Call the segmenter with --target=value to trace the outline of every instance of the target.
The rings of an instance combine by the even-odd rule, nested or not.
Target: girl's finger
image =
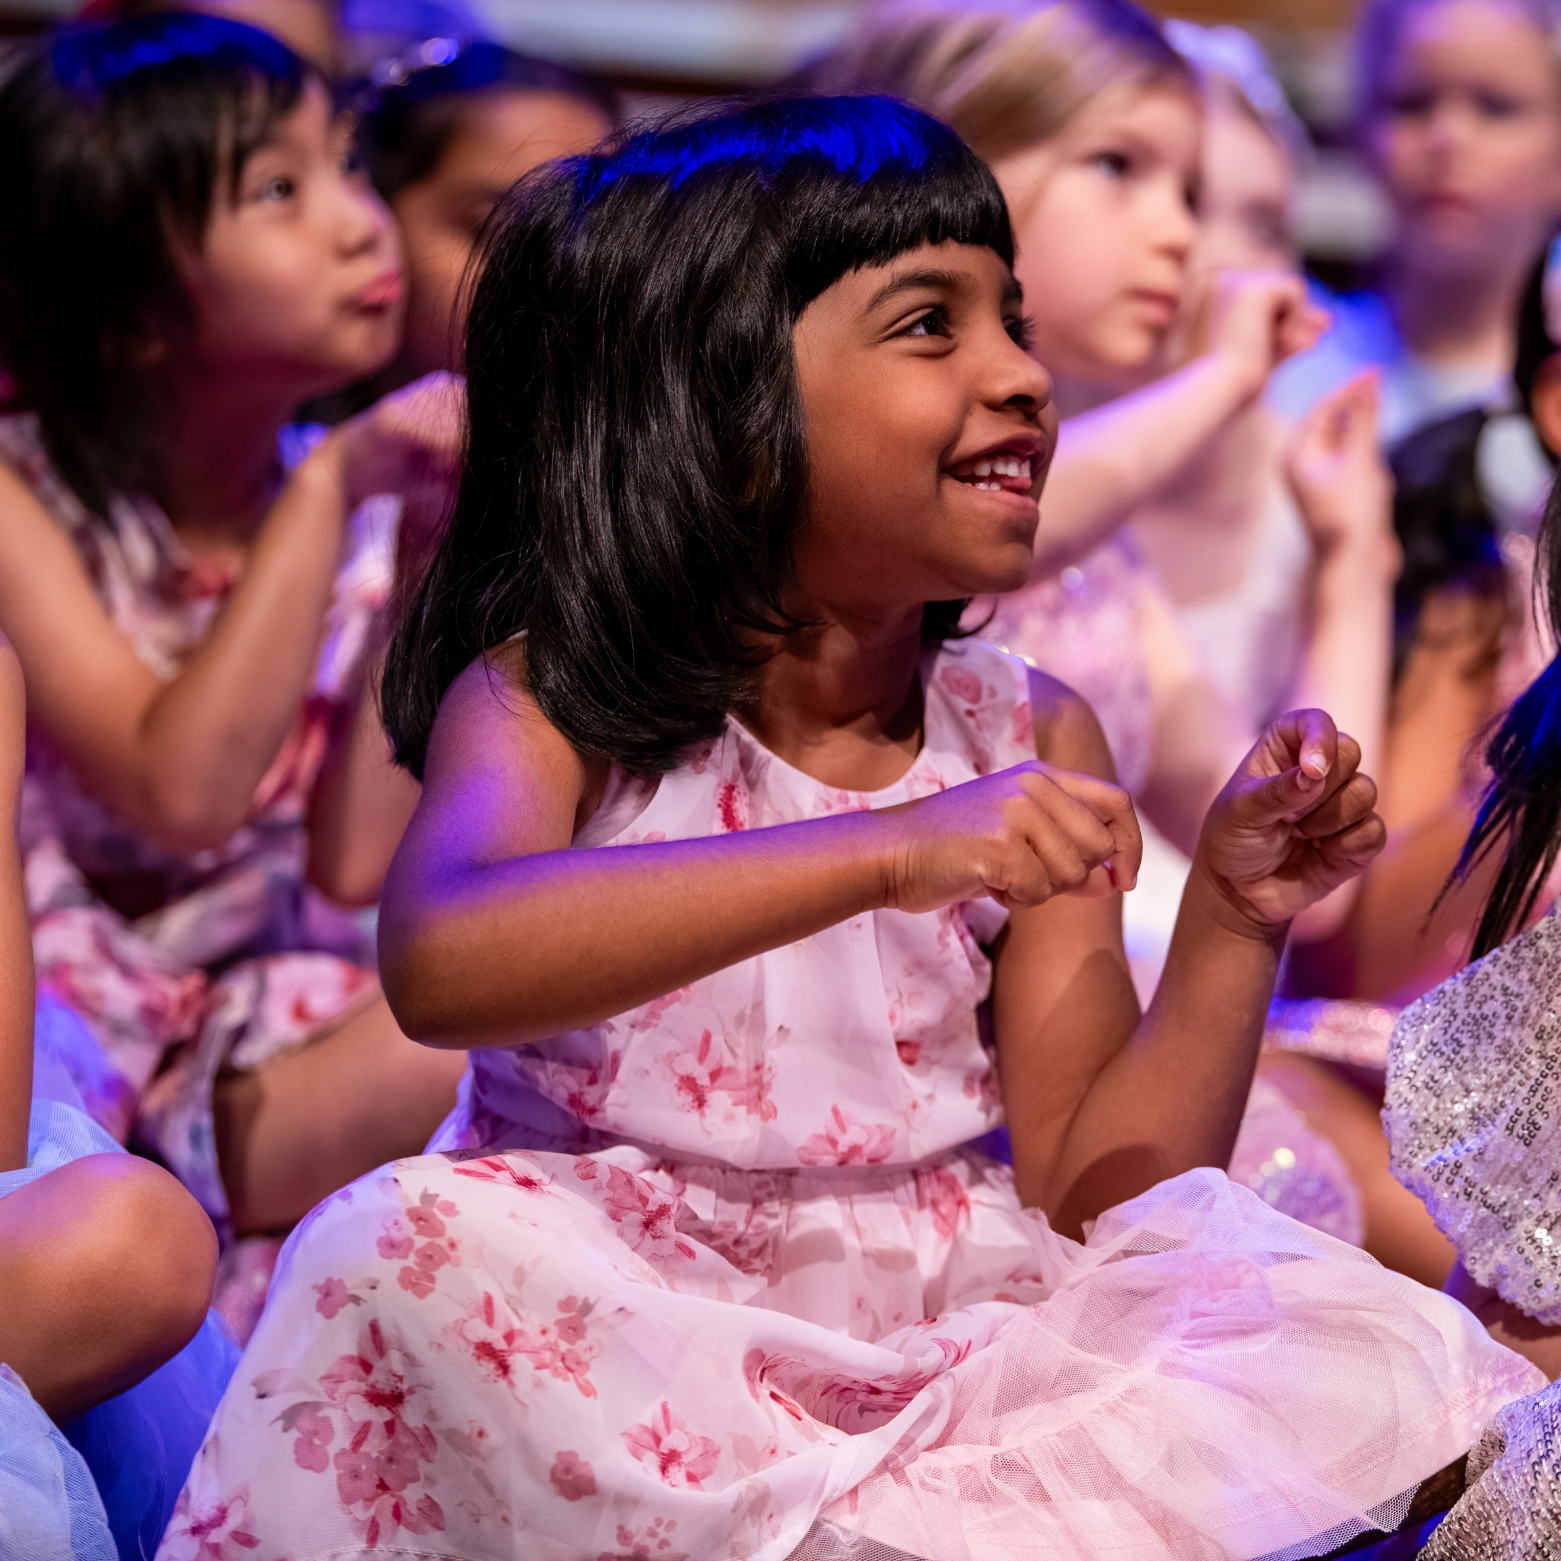
[[[1298,821],[1298,832],[1304,839],[1317,840],[1345,832],[1372,814],[1376,805],[1377,787],[1370,777],[1356,773],[1314,810]]]
[[[1363,870],[1384,848],[1387,838],[1386,826],[1378,815],[1374,813],[1348,828],[1317,842],[1317,850],[1325,869],[1342,880]]]
[[[1142,834],[1130,794],[1115,784],[1080,772],[1051,770],[1047,776],[1059,790],[1083,804],[1110,833],[1112,872],[1117,888],[1126,891],[1135,888],[1141,865],[1143,849]]]

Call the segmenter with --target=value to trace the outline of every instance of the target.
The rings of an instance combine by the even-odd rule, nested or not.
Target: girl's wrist
[[[1375,527],[1363,530],[1346,525],[1335,528],[1332,534],[1314,538],[1314,548],[1317,558],[1319,590],[1346,590],[1355,594],[1374,593],[1395,582],[1402,568],[1402,553],[1395,534]]]
[[[1277,956],[1287,938],[1291,923],[1289,919],[1277,923],[1260,915],[1235,887],[1213,870],[1206,860],[1204,846],[1199,843],[1183,894],[1181,916],[1217,929],[1219,933],[1249,944],[1269,945]]]
[[[1205,371],[1228,403],[1232,413],[1249,405],[1260,397],[1266,386],[1269,375],[1267,367],[1254,363],[1247,354],[1225,347],[1215,346],[1204,357]]]

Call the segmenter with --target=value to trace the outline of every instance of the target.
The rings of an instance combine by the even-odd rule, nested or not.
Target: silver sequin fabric
[[[1421,1561],[1561,1561],[1561,1386],[1560,1382],[1500,1410],[1469,1458],[1470,1486],[1463,1498],[1439,1526],[1421,1555]]]
[[[1383,1119],[1391,1147],[1393,1175],[1423,1202],[1473,1278],[1545,1325],[1561,1325],[1561,919],[1555,912],[1406,1008],[1395,1028],[1389,1054]]]

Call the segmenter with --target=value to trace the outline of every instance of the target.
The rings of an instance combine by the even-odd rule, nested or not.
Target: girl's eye
[[[1034,320],[1029,316],[1013,316],[1005,319],[1005,327],[1010,337],[1019,347],[1027,352],[1032,348],[1034,336]]]
[[[1091,160],[1095,168],[1111,178],[1116,179],[1124,177],[1130,172],[1131,163],[1127,155],[1117,152],[1102,152],[1096,154]]]
[[[1515,100],[1507,96],[1490,93],[1481,93],[1476,96],[1476,107],[1482,117],[1490,119],[1503,119],[1511,117],[1519,112],[1521,105]]]
[[[256,199],[265,202],[288,200],[296,194],[297,188],[296,183],[292,178],[285,176],[277,176],[264,182],[257,192]]]
[[[946,311],[940,307],[931,309],[919,316],[906,327],[902,334],[909,337],[945,337],[951,334]]]
[[[1434,95],[1423,91],[1413,91],[1394,95],[1390,102],[1390,110],[1394,116],[1405,118],[1425,118],[1433,111],[1435,102]]]

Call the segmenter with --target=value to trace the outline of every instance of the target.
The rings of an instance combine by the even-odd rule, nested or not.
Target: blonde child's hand
[[[1303,279],[1288,272],[1222,271],[1215,277],[1205,305],[1207,322],[1201,334],[1206,336],[1205,350],[1219,355],[1233,369],[1243,394],[1252,398],[1260,394],[1273,370],[1287,358],[1312,346],[1327,325],[1327,314],[1308,301]]]
[[[1039,905],[1059,894],[1102,896],[1135,886],[1143,845],[1131,799],[1123,789],[1101,779],[1032,761],[883,812],[894,830],[887,904],[914,913],[985,895],[1012,909]]]
[[[1375,782],[1359,771],[1360,746],[1320,710],[1302,710],[1283,715],[1271,724],[1209,810],[1194,866],[1210,879],[1245,931],[1267,934],[1283,927],[1300,912],[1364,870],[1386,844],[1385,825],[1375,812]]]
[[[1284,470],[1319,561],[1347,548],[1380,550],[1385,565],[1396,564],[1398,552],[1392,521],[1393,479],[1379,447],[1380,372],[1374,369],[1363,372],[1321,400],[1300,423],[1286,452]]]

